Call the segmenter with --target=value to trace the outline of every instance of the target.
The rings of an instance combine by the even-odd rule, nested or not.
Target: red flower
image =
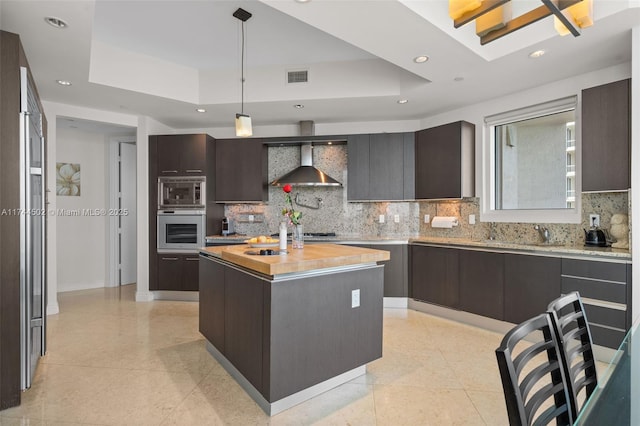
[[[285,193],[290,193],[292,189],[292,186],[289,184],[285,184],[282,188]]]

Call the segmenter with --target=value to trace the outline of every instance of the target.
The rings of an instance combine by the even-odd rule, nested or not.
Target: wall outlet
[[[255,216],[253,215],[248,215],[248,221],[250,222],[254,222],[255,220]]]
[[[380,216],[379,214],[379,223],[381,224],[385,222],[385,215],[381,214]]]
[[[424,223],[427,224],[430,222],[430,216],[429,214],[425,214],[424,217]]]
[[[476,218],[474,214],[470,214],[469,217],[469,223],[470,225],[474,225],[476,222]]]
[[[600,226],[600,216],[599,214],[595,214],[591,213],[593,214],[589,214],[589,226]]]
[[[396,214],[395,216],[394,214],[394,223],[400,223],[400,216]]]
[[[355,289],[357,290],[352,290],[351,307],[354,308],[359,307],[360,305],[360,289]]]

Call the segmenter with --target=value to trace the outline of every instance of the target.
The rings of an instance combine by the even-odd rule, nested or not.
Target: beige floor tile
[[[48,318],[48,352],[38,368],[32,388],[23,394],[23,405],[0,412],[0,426],[37,425],[376,425],[409,425],[506,424],[506,411],[494,351],[501,339],[501,335],[407,309],[384,309],[383,357],[367,365],[367,374],[272,417],[267,416],[259,407],[206,351],[205,341],[198,331],[198,304],[193,302],[156,301],[145,303],[135,303],[135,286],[126,286],[120,289],[98,289],[59,294],[60,314]]]

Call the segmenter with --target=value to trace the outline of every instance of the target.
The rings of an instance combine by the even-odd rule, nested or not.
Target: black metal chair
[[[576,418],[586,400],[596,388],[598,382],[597,377],[595,361],[592,348],[592,339],[589,326],[579,292],[572,292],[555,300],[549,304],[548,311],[554,320],[555,330],[562,349],[562,356],[570,394],[573,418]],[[584,396],[579,395],[584,389]]]
[[[561,351],[554,328],[551,314],[544,313],[521,323],[506,334],[496,354],[502,382],[510,425],[546,425],[554,420],[559,425],[572,425],[574,418],[571,411],[569,391],[562,362]]]

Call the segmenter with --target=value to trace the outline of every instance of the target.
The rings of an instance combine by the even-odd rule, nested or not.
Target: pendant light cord
[[[241,57],[241,114],[245,115],[244,114],[244,108],[243,110],[244,102],[244,85],[245,81],[244,76],[244,68],[245,46],[245,30],[244,26],[245,22],[243,20],[241,26],[242,30],[242,34]]]

